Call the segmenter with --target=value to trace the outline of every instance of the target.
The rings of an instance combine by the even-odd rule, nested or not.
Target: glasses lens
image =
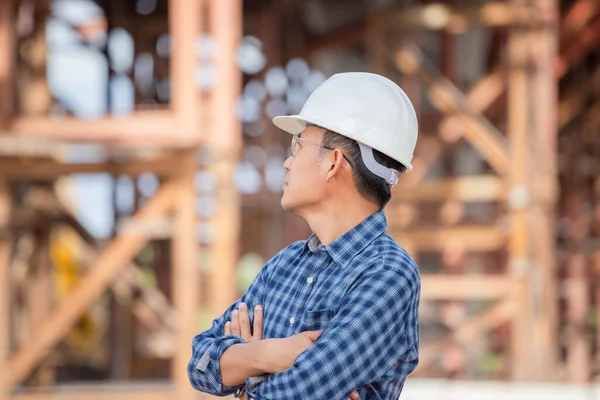
[[[291,144],[291,154],[292,156],[296,156],[298,148],[298,135],[293,135],[293,138]]]

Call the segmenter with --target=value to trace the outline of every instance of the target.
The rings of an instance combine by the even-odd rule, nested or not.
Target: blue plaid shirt
[[[418,268],[409,255],[386,233],[387,225],[384,211],[378,211],[327,246],[321,244],[314,234],[307,240],[294,243],[283,250],[266,263],[243,297],[226,310],[222,316],[214,320],[211,328],[195,337],[192,343],[193,354],[188,369],[191,384],[198,390],[216,395],[239,394],[246,390],[249,398],[274,400],[301,399],[346,400],[353,390],[359,389],[360,399],[398,399],[406,378],[418,364],[418,312],[420,293],[420,278]],[[244,342],[241,338],[232,335],[224,336],[224,326],[241,301],[247,302],[252,322],[254,306],[261,304],[264,310],[263,338],[284,338],[309,330],[325,329],[315,343],[296,358],[294,366],[281,373],[248,378],[245,385],[227,387],[222,384],[219,359],[230,345]]]

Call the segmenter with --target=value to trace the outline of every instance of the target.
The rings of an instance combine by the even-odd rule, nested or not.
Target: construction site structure
[[[206,247],[215,266],[210,273],[210,309],[223,310],[235,299],[234,273],[237,256],[239,203],[232,176],[242,144],[239,123],[235,109],[241,86],[241,74],[234,61],[242,27],[242,1],[177,0],[158,4],[156,14],[148,16],[135,12],[136,2],[97,1],[105,14],[97,23],[106,30],[119,26],[134,35],[136,55],[149,51],[156,56],[156,41],[160,34],[169,33],[172,49],[167,61],[156,58],[157,72],[169,75],[171,94],[168,104],[149,110],[138,109],[126,116],[109,115],[96,120],[83,120],[69,115],[49,115],[54,101],[47,85],[45,28],[52,4],[48,1],[3,1],[0,10],[0,81],[2,126],[5,133],[0,138],[0,178],[2,242],[0,249],[0,284],[2,288],[0,346],[0,399],[68,398],[113,398],[190,399],[196,396],[186,376],[192,337],[197,334],[201,287],[198,261],[200,253],[195,178],[200,169],[208,170],[214,175],[219,208],[206,222],[216,226],[214,241]],[[128,305],[151,341],[157,357],[166,358],[168,383],[79,387],[71,385],[67,390],[53,384],[61,374],[60,348],[73,327],[86,323],[83,317],[108,289],[120,303]],[[60,201],[50,184],[63,175],[103,171],[117,178],[151,172],[161,181],[154,194],[145,198],[137,193],[135,210],[128,216],[122,216],[111,240],[100,245]],[[57,225],[68,226],[80,235],[90,262],[64,298],[56,299],[49,247],[51,230]],[[219,71],[218,90],[203,94],[194,83],[200,65],[195,47],[199,36],[209,32],[220,50],[210,58],[210,66]],[[113,322],[119,331],[113,334],[112,354],[104,355],[104,362],[126,360],[131,347],[130,319],[123,317],[122,306],[113,304]],[[158,287],[143,285],[143,271],[136,256],[152,241],[165,253],[157,264]],[[78,143],[100,145],[107,158],[97,162],[67,163],[63,157]],[[96,26],[91,23],[80,28],[82,41],[92,47]],[[30,18],[31,29],[22,37],[22,19]],[[112,377],[122,379],[117,362]],[[171,346],[159,343],[166,337]]]
[[[291,110],[292,90],[269,91],[264,88],[292,60],[303,60],[329,74],[342,70],[362,68],[388,76],[405,89],[417,108],[421,130],[412,172],[402,176],[386,210],[391,234],[414,256],[422,271],[420,364],[413,376],[432,377],[587,382],[595,377],[600,367],[600,104],[600,0],[415,1],[306,1],[210,0],[94,1],[103,13],[81,25],[59,20],[79,35],[81,44],[103,55],[107,70],[106,116],[82,119],[56,98],[48,81],[48,43],[46,26],[56,3],[49,0],[3,0],[0,9],[0,319],[0,399],[90,398],[192,399],[202,397],[191,389],[187,375],[191,338],[239,297],[240,255],[255,252],[265,259],[294,240],[306,238],[310,230],[302,220],[280,209],[278,192],[267,185],[243,192],[238,186],[240,165],[253,162],[264,182],[270,178],[268,164],[284,158],[289,137],[268,124],[273,110]],[[114,193],[110,236],[100,240],[78,217],[76,207],[68,200],[74,175],[108,173]],[[133,38],[135,62],[151,66],[149,83],[140,79],[134,66],[122,72],[103,37],[124,30]],[[244,75],[238,66],[242,33],[260,40],[266,65]],[[134,84],[134,111],[115,113],[113,82],[124,77]],[[269,109],[250,122],[241,117],[246,92],[254,90]],[[128,210],[119,206],[119,185],[129,185],[134,197]],[[94,149],[95,159],[71,160],[86,148]]]

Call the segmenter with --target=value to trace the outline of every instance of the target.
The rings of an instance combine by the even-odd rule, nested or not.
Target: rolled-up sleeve
[[[215,338],[210,337],[208,331],[195,337],[192,344],[193,351],[193,355],[188,367],[188,373],[192,386],[197,390],[215,395],[226,395],[235,393],[237,390],[243,388],[244,384],[237,386],[224,386],[222,383],[222,377],[220,369],[220,359],[224,352],[232,345],[245,342],[241,338],[232,335]]]
[[[192,341],[192,356],[188,365],[188,376],[191,384],[196,390],[218,396],[226,396],[234,393],[245,387],[245,383],[238,386],[223,386],[222,381],[222,376],[220,368],[220,358],[227,349],[233,345],[244,342],[240,337],[232,335],[224,335],[224,324],[231,320],[232,312],[237,309],[240,302],[245,302],[248,306],[251,324],[253,320],[253,311],[255,306],[261,304],[263,285],[269,270],[276,261],[274,256],[263,268],[243,296],[226,310],[223,315],[213,320],[211,328],[194,337]]]
[[[413,371],[418,362],[418,308],[420,292],[420,280],[416,268],[405,271],[385,268],[370,272],[359,280],[349,291],[337,313],[313,345],[297,357],[293,367],[281,373],[272,375],[265,381],[259,384],[256,391],[250,393],[256,400],[269,399],[285,400],[290,399],[347,399],[351,392],[377,380],[385,379],[385,375],[392,367],[405,377]]]

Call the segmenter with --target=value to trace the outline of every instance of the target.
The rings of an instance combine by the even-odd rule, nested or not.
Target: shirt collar
[[[335,263],[344,268],[349,264],[351,260],[376,238],[386,232],[388,227],[384,211],[380,210],[367,218],[355,227],[328,245],[322,245],[317,236],[313,233],[306,242],[308,249],[314,253],[320,250],[327,251]]]

